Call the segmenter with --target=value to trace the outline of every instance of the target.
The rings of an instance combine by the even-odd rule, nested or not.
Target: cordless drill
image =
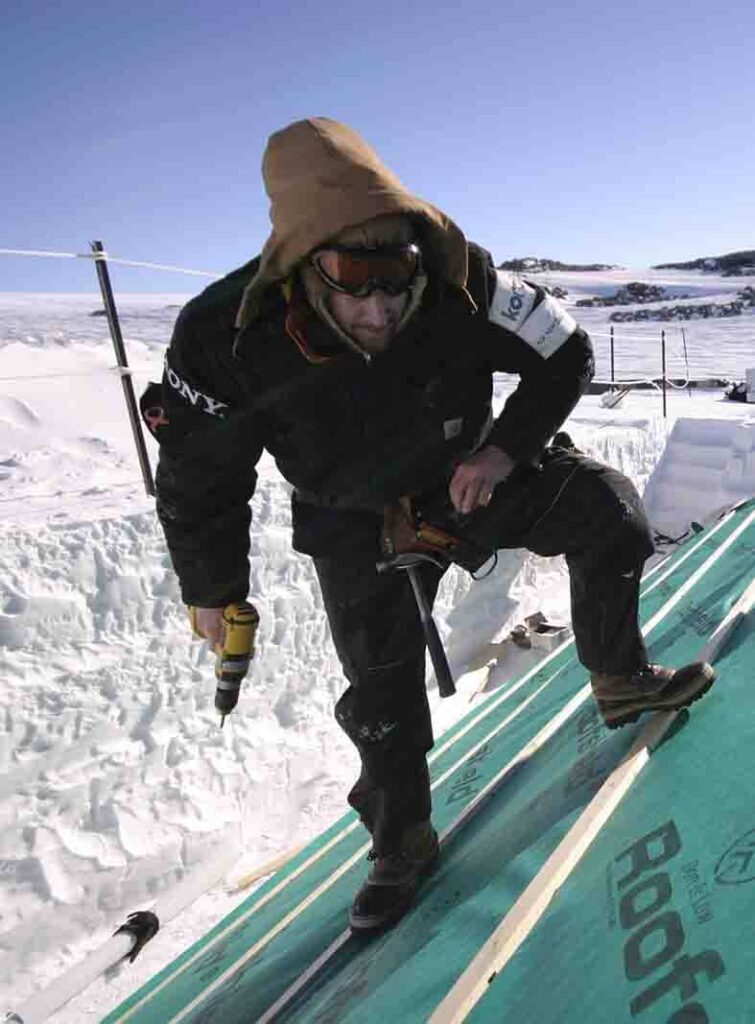
[[[223,610],[223,644],[215,649],[217,656],[215,668],[216,681],[215,708],[220,712],[222,729],[226,717],[236,706],[242,681],[247,672],[254,653],[254,644],[256,632],[259,622],[259,614],[253,605],[245,601],[227,605]],[[189,609],[193,624],[193,609]]]
[[[259,622],[259,614],[252,604],[245,602],[227,605],[223,611],[223,645],[217,652],[215,671],[216,679],[215,708],[220,712],[222,729],[226,717],[236,706],[242,681],[247,672],[254,653],[254,644],[256,632]]]

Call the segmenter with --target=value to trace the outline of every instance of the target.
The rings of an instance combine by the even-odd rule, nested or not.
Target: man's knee
[[[629,478],[613,469],[609,483],[614,497],[614,504],[617,528],[621,535],[624,543],[632,551],[644,559],[654,552],[654,547],[652,530],[639,494],[633,483]]]
[[[335,705],[335,715],[337,722],[361,752],[371,751],[388,753],[404,749],[428,751],[433,745],[432,727],[424,682],[424,651],[421,658],[413,658],[397,664],[377,667],[355,685],[351,684]]]
[[[594,557],[604,560],[606,569],[628,570],[642,564],[654,551],[653,535],[639,493],[631,480],[619,471],[603,465],[594,475],[593,484],[597,489],[591,530],[589,534],[589,547]]]

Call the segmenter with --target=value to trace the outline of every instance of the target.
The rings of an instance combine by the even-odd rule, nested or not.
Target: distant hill
[[[529,272],[534,273],[553,271],[590,272],[621,269],[618,265],[596,264],[569,264],[555,260],[532,257],[524,257],[502,262],[497,269],[503,269]]]
[[[703,271],[719,273],[725,276],[738,276],[746,274],[755,274],[755,250],[744,250],[713,257],[702,257],[691,261],[656,265],[651,269],[670,269],[691,270],[698,269]]]

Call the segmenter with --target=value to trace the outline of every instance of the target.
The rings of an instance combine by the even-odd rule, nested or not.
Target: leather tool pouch
[[[413,551],[429,553],[439,557],[450,563],[456,564],[473,574],[494,555],[494,551],[458,536],[453,521],[449,519],[445,509],[431,507],[431,514],[427,516],[425,504],[420,507],[418,498],[402,497],[398,503],[385,509],[381,537],[381,548],[384,555],[389,558]]]

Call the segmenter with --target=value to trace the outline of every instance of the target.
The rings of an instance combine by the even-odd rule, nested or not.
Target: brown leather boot
[[[435,866],[439,852],[438,836],[428,819],[404,831],[399,850],[389,855],[377,857],[372,850],[367,858],[373,862],[367,879],[357,893],[349,912],[349,922],[352,928],[361,932],[377,930],[393,924],[406,912],[412,903],[421,878]]]
[[[591,683],[598,707],[607,727],[612,729],[635,722],[643,713],[655,711],[680,709],[689,705],[705,694],[715,680],[715,672],[709,664],[702,662],[688,665],[676,670],[656,665],[647,665],[630,675],[591,674]]]

